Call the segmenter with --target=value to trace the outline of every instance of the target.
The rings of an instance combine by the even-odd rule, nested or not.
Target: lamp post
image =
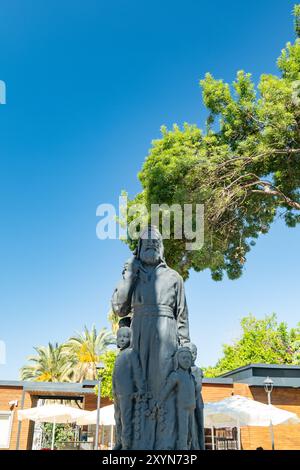
[[[99,363],[96,365],[96,369],[98,377],[98,387],[97,406],[97,417],[96,428],[95,445],[94,450],[98,450],[99,448],[99,434],[100,416],[100,412],[101,392],[101,383],[102,377],[101,379],[100,371],[104,369],[104,365],[103,363]]]
[[[264,381],[264,387],[265,391],[267,394],[268,401],[268,405],[271,406],[271,394],[273,389],[274,383],[270,377],[268,376]],[[270,431],[272,446],[272,450],[276,449],[275,448],[274,441],[274,435],[273,426],[271,418],[270,419]]]

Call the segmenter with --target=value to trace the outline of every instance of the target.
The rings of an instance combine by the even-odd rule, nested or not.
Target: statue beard
[[[160,255],[159,251],[156,250],[151,248],[147,248],[149,249],[143,250],[141,251],[140,255],[140,259],[143,263],[147,265],[154,266],[158,265],[160,261]]]

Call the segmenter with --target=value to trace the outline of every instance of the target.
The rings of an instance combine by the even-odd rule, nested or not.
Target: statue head
[[[158,265],[160,262],[164,261],[164,250],[162,237],[159,231],[155,226],[149,225],[142,232],[138,244],[137,252],[137,256],[144,264],[154,266]]]
[[[131,316],[127,315],[127,316],[121,318],[118,323],[119,327],[120,328],[125,327],[129,327],[130,329],[131,323]]]
[[[193,343],[187,343],[185,346],[189,348],[190,350],[191,351],[193,364],[191,365],[194,365],[197,358],[197,346]]]
[[[128,327],[120,327],[117,333],[117,347],[121,350],[123,350],[129,347],[131,339],[131,329]]]
[[[192,364],[192,356],[191,351],[188,347],[184,346],[182,346],[177,350],[176,355],[177,369],[180,368],[184,370],[188,370],[191,368]]]

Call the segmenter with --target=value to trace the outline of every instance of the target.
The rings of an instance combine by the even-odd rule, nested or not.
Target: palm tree
[[[102,354],[107,350],[110,345],[115,344],[115,338],[113,334],[105,328],[103,328],[97,333],[96,327],[93,325],[90,332],[85,325],[83,333],[78,333],[67,341],[64,346],[64,352],[69,361],[72,365],[74,376],[73,374],[74,381],[81,381],[85,379],[92,380],[96,379],[97,375],[96,365],[99,361]]]
[[[48,346],[42,346],[34,348],[38,355],[28,357],[28,361],[34,363],[26,365],[21,368],[21,378],[22,380],[58,382],[70,381],[73,373],[70,363],[64,352],[64,346],[57,343],[53,344],[49,342]]]
[[[111,327],[113,334],[116,334],[119,328],[119,321],[120,319],[118,315],[113,312],[113,310],[110,310],[107,317],[109,322],[110,322],[111,326]]]

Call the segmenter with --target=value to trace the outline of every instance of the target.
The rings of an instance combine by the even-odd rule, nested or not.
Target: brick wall
[[[96,409],[97,407],[97,396],[94,394],[87,394],[89,395],[85,395],[83,408],[88,411],[92,411]],[[108,398],[103,398],[101,397],[100,407],[102,408],[102,407],[110,405],[113,402]]]
[[[232,385],[208,384],[203,384],[203,397],[205,402],[209,402],[218,401],[224,398],[229,397],[233,394],[240,395],[265,403],[267,399],[264,389],[260,387],[250,387],[245,384],[236,383]],[[21,408],[22,394],[22,387],[0,387],[0,411],[10,411],[9,401],[18,400],[18,407],[14,407],[12,431],[10,445],[11,450],[16,449],[18,429],[17,410]],[[241,434],[242,448],[253,450],[260,446],[266,449],[271,449],[271,443],[269,428],[254,427],[241,428]],[[283,409],[294,412],[300,417],[300,390],[289,388],[275,388],[272,393],[272,403],[276,406]],[[274,426],[275,446],[276,449],[300,449],[300,425],[292,426]],[[20,449],[31,449],[32,435],[35,424],[27,420],[22,422],[20,438]],[[90,411],[95,410],[97,406],[97,396],[94,394],[89,394],[84,396],[83,408]],[[30,408],[37,405],[37,397],[25,392],[24,408]],[[111,404],[111,401],[107,398],[101,398],[101,407]]]
[[[289,426],[283,425],[275,426],[273,427],[274,433],[275,449],[282,450],[300,450],[300,424]],[[272,393],[272,404],[277,407],[295,413],[300,417],[300,390],[291,388],[275,388]],[[242,429],[241,433],[243,448],[253,450],[260,446],[267,450],[267,449],[271,449],[271,440],[269,428],[255,427],[250,427]],[[246,386],[247,396],[244,392],[243,395],[263,403],[267,404],[267,395],[262,387],[250,387]]]
[[[249,387],[247,384],[235,383],[231,385],[203,384],[203,398],[205,402],[219,401],[234,394],[243,396],[267,404],[267,397],[266,393],[262,387]],[[260,446],[267,450],[271,448],[271,440],[269,428],[263,427],[245,427],[241,429],[241,438],[242,448],[246,450],[254,450]],[[300,450],[300,425],[286,426],[287,425],[273,426],[274,433],[275,449],[290,450]],[[284,388],[275,388],[272,393],[272,404],[282,409],[296,413],[300,419],[300,389]]]
[[[10,445],[10,450],[16,449],[18,429],[17,409],[21,409],[22,395],[22,391],[21,387],[0,387],[0,411],[13,411],[13,419],[11,436]],[[31,438],[33,430],[33,423],[29,421],[23,421],[21,426],[20,443],[19,448],[23,450],[31,448]],[[29,408],[35,406],[36,402],[35,398],[30,396],[31,395],[25,392],[24,408]],[[8,403],[13,400],[18,400],[18,406],[11,409]]]
[[[204,402],[213,402],[221,400],[232,395],[233,391],[233,385],[207,384],[203,384],[202,390],[202,394]]]

